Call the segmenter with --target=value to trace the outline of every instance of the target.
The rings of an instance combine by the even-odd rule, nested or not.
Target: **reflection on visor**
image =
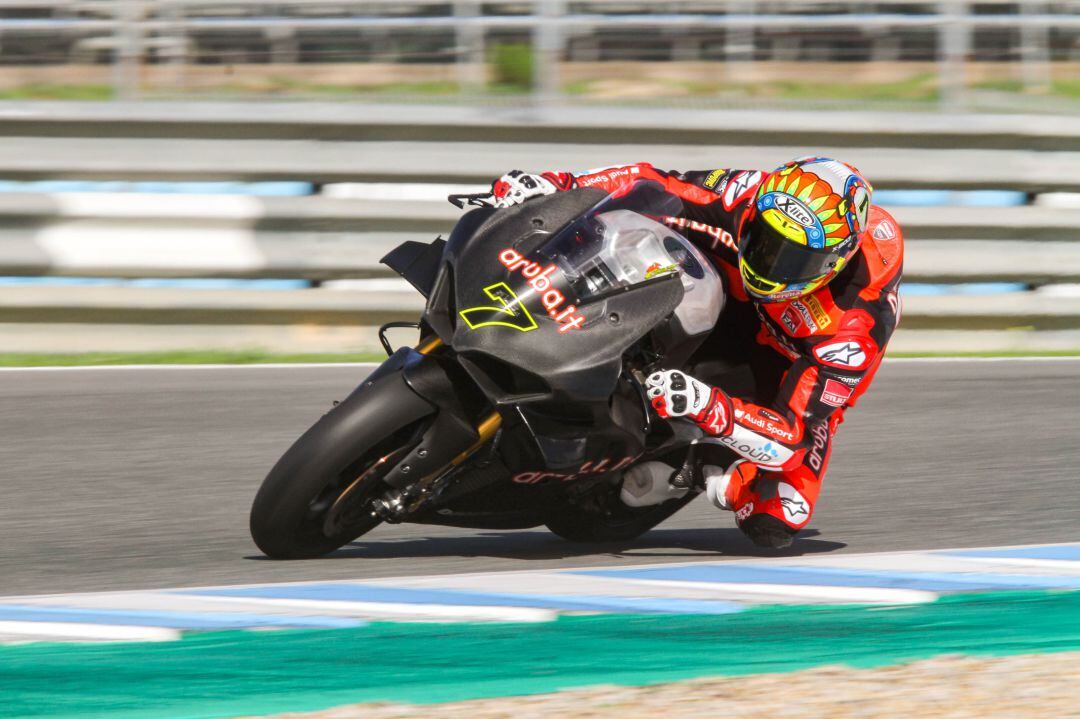
[[[804,283],[824,276],[842,263],[843,251],[835,247],[828,250],[811,248],[788,239],[759,218],[754,223],[741,258],[745,268],[751,271],[755,282],[774,287],[794,283]],[[748,276],[745,270],[742,275]]]

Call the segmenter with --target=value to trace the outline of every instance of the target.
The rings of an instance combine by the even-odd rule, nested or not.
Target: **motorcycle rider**
[[[647,378],[647,392],[657,413],[664,418],[688,417],[704,431],[707,441],[723,444],[742,458],[727,467],[705,465],[706,494],[717,507],[735,512],[737,525],[759,546],[786,547],[811,518],[829,459],[832,440],[845,412],[869,387],[900,314],[898,291],[902,271],[903,237],[898,224],[887,212],[871,203],[872,187],[853,166],[829,158],[805,156],[773,170],[721,169],[684,172],[661,171],[644,162],[577,173],[512,171],[493,182],[490,202],[505,208],[535,197],[590,186],[613,193],[639,180],[653,180],[682,200],[683,214],[662,219],[704,250],[725,279],[728,300],[715,328],[688,364],[689,372],[709,378],[709,384],[682,370],[659,371]],[[620,497],[631,506],[655,504],[688,491],[671,480],[676,468],[660,462],[644,462],[629,469],[624,478]]]

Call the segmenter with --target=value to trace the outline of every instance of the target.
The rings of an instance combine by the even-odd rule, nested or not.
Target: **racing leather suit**
[[[708,434],[721,433],[705,441],[725,445],[749,462],[736,474],[740,481],[728,490],[728,499],[741,528],[761,514],[773,516],[792,534],[810,521],[830,455],[832,439],[847,407],[851,407],[870,385],[901,312],[898,290],[902,272],[903,238],[898,223],[882,208],[871,206],[860,250],[834,279],[809,295],[789,301],[758,303],[746,294],[739,274],[738,244],[744,222],[749,220],[758,186],[769,174],[755,170],[721,169],[668,173],[643,162],[581,173],[549,172],[542,175],[559,190],[590,186],[612,192],[640,179],[657,181],[684,202],[682,215],[663,219],[706,252],[725,279],[728,300],[714,330],[687,365],[686,372],[711,382],[730,403],[731,421],[719,428],[700,423]]]

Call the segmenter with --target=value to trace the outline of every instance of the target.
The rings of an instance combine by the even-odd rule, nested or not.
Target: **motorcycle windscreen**
[[[683,209],[681,200],[665,191],[657,182],[640,181],[627,192],[610,196],[539,248],[538,253],[559,266],[581,303],[669,274],[679,274],[685,295],[676,311],[685,331],[691,335],[707,331],[715,324],[723,303],[724,295],[720,278],[714,267],[692,243],[676,231],[652,218],[678,217]]]

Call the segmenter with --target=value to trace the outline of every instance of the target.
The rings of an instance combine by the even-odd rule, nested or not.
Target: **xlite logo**
[[[805,227],[811,227],[814,223],[814,217],[807,207],[797,200],[786,195],[780,194],[776,196],[776,207],[789,217]]]

